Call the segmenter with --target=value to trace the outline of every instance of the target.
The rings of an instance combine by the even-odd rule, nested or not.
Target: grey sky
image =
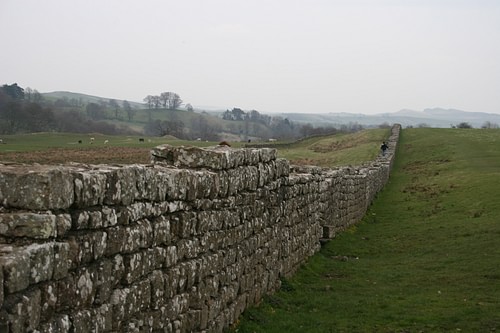
[[[301,0],[163,0],[0,0],[0,84],[15,83],[44,92],[64,90],[111,98],[141,101],[147,95],[170,91],[177,92],[185,102],[197,106],[237,107],[265,112],[356,112],[368,114],[397,111],[404,108],[419,110],[429,107],[455,108],[470,111],[500,113],[500,1],[462,0]]]

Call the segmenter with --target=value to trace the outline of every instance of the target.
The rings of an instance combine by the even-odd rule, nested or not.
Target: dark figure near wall
[[[388,150],[389,147],[388,146],[386,143],[387,142],[383,142],[381,146],[382,155],[385,156],[386,150]]]

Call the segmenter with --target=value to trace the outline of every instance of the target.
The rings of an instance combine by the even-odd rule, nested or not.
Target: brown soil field
[[[4,163],[15,163],[32,164],[36,163],[46,165],[66,164],[72,162],[90,164],[146,164],[150,163],[150,148],[116,147],[102,147],[104,148],[82,149],[49,149],[41,151],[19,152],[0,152],[0,164]]]

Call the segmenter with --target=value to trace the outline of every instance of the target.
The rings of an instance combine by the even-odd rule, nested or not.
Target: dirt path
[[[105,148],[83,149],[50,149],[41,151],[21,152],[0,152],[0,163],[25,163],[30,164],[34,163],[45,164],[63,164],[71,162],[94,164],[131,164],[135,163],[146,164],[150,162],[150,148],[115,147],[103,147]]]

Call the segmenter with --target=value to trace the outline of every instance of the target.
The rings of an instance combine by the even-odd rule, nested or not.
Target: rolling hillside
[[[42,97],[54,100],[59,99],[66,99],[70,100],[73,99],[81,101],[85,104],[90,103],[98,103],[102,101],[106,102],[113,98],[107,98],[78,93],[63,91],[54,91],[56,92],[42,93]],[[144,104],[138,102],[128,101],[132,107],[137,108],[144,108]],[[121,104],[125,100],[120,100],[116,99],[117,102]]]

